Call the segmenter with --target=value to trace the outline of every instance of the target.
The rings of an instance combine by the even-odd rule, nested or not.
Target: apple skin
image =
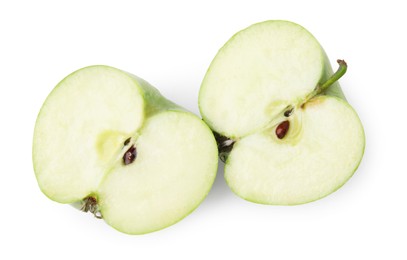
[[[146,117],[150,117],[155,114],[166,110],[179,111],[190,113],[189,111],[182,107],[165,98],[158,90],[146,81],[132,74],[126,72],[127,74],[138,82],[138,84],[143,92],[143,96],[146,104],[145,109],[145,113]]]

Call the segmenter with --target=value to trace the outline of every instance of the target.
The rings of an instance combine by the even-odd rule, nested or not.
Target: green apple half
[[[38,184],[45,195],[57,202],[79,204],[84,211],[90,211],[118,230],[130,234],[140,234],[159,230],[175,223],[193,211],[207,195],[213,183],[217,169],[217,151],[216,142],[211,131],[201,119],[164,98],[157,90],[145,81],[133,75],[111,67],[103,66],[91,66],[79,70],[71,74],[59,83],[47,98],[37,118],[33,142],[33,163]]]
[[[232,190],[238,195],[247,200],[264,204],[292,205],[305,203],[319,199],[333,192],[343,185],[355,172],[363,156],[365,142],[364,131],[357,114],[346,101],[337,81],[346,71],[347,64],[339,59],[339,70],[334,74],[325,53],[316,39],[304,28],[294,23],[286,21],[266,21],[251,26],[235,34],[220,50],[212,62],[204,78],[199,95],[199,105],[204,121],[216,132],[221,159],[226,160],[225,171],[225,179]]]

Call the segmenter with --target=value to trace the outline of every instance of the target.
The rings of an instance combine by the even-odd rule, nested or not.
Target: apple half
[[[177,222],[194,210],[206,196],[212,186],[217,170],[217,151],[216,142],[211,131],[201,119],[164,98],[158,91],[144,80],[123,71],[107,66],[91,66],[79,70],[69,75],[58,84],[45,101],[36,121],[33,143],[33,164],[39,186],[44,194],[54,201],[78,205],[85,211],[90,211],[116,229],[129,234],[141,234],[159,230]]]
[[[347,102],[338,83],[338,79],[346,72],[347,66],[343,60],[338,60],[339,68],[334,74],[324,51],[316,39],[304,28],[294,23],[286,21],[266,21],[251,26],[235,34],[220,50],[212,62],[202,82],[199,97],[199,107],[204,120],[216,134],[221,158],[225,161],[225,178],[230,188],[239,196],[250,201],[263,204],[292,205],[310,202],[326,196],[341,187],[355,172],[363,156],[365,141],[364,130],[357,114]]]

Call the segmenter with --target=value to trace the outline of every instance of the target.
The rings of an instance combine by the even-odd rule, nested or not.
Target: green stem
[[[338,59],[337,62],[339,65],[339,67],[337,71],[329,78],[322,84],[318,85],[307,97],[305,100],[304,104],[314,97],[320,94],[328,88],[334,83],[337,81],[346,73],[347,69],[347,65],[345,61],[343,60]]]
[[[339,67],[337,71],[324,83],[318,88],[320,88],[320,92],[324,91],[326,89],[341,78],[346,72],[347,70],[347,65],[345,61],[343,60],[338,59],[337,62],[339,65]]]

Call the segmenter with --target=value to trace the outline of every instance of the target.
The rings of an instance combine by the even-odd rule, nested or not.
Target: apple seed
[[[126,152],[123,157],[123,161],[125,165],[131,164],[136,158],[137,156],[137,151],[135,147],[134,146],[134,145],[130,147]]]
[[[291,116],[292,112],[293,112],[293,108],[290,109],[284,112],[284,116],[287,117]]]
[[[131,137],[127,138],[124,142],[124,146],[128,145],[131,139]]]
[[[290,124],[288,120],[281,122],[277,127],[275,132],[278,138],[280,139],[284,138],[287,132],[288,132],[289,126]]]

